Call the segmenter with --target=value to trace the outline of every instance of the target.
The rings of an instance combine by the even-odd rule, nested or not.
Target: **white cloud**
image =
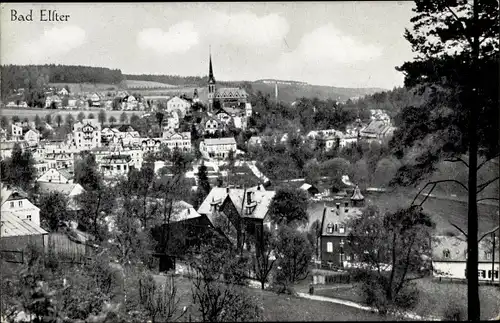
[[[198,44],[199,38],[198,32],[196,31],[192,22],[184,21],[170,27],[168,31],[164,31],[159,28],[151,28],[143,30],[137,34],[137,44],[142,48],[151,49],[161,54],[176,53],[183,53],[189,50],[194,45]]]
[[[327,24],[316,29],[308,34],[304,35],[295,51],[290,54],[300,57],[310,63],[317,61],[321,63],[339,63],[344,64],[358,62],[366,62],[380,57],[382,53],[382,48],[369,44],[364,44],[349,35],[343,33],[331,24]]]
[[[252,13],[245,12],[231,13],[230,14],[216,11],[207,16],[208,20],[204,22],[206,30],[213,40],[217,42],[228,43],[232,45],[261,46],[267,46],[280,45],[283,39],[289,31],[289,26],[287,20],[279,15],[275,14],[271,14],[260,17]]]
[[[86,40],[86,31],[77,26],[69,25],[70,26],[54,27],[44,31],[43,35],[36,40],[24,42],[10,53],[12,54],[12,59],[22,64],[30,64],[44,63],[53,60],[59,56],[69,52],[83,45]]]

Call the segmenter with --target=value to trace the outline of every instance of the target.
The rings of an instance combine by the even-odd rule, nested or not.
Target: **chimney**
[[[337,210],[340,209],[340,203],[336,203],[336,206]]]
[[[251,196],[252,192],[247,192],[247,204],[251,204],[252,202]]]
[[[228,186],[226,189],[226,193],[229,194],[230,193],[230,189]]]

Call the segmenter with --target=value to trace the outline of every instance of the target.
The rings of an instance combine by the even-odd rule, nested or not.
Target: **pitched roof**
[[[215,98],[219,98],[223,99],[228,98],[246,98],[247,94],[245,90],[240,88],[220,88],[218,89],[217,89],[215,94]]]
[[[335,232],[331,233],[328,233],[327,230],[329,224],[344,224],[348,221],[358,216],[363,215],[361,209],[357,207],[352,207],[349,203],[347,209],[344,204],[348,201],[339,200],[339,201],[332,205],[325,205],[323,211],[321,235],[325,236],[347,236],[347,227],[344,231],[344,233]]]
[[[232,202],[241,217],[246,217],[260,219],[264,219],[267,214],[271,202],[275,195],[275,191],[265,191],[257,189],[257,187],[253,187],[246,190],[242,189],[229,189],[228,197]],[[246,213],[247,206],[252,206],[250,209],[250,214]],[[250,192],[250,202],[248,199],[248,195]],[[244,209],[242,211],[242,204]]]
[[[367,127],[362,130],[362,132],[368,133],[381,134],[388,131],[391,126],[392,125],[388,125],[385,121],[379,120],[373,120]]]
[[[173,203],[173,209],[176,210],[172,217],[171,222],[178,222],[187,220],[199,217],[202,216],[194,209],[193,205],[190,204],[184,201],[177,201]]]
[[[10,188],[2,184],[1,187],[1,205],[3,205],[6,201],[13,200],[23,199],[27,199],[27,193],[20,189],[21,188],[14,187],[10,187]]]
[[[218,187],[213,187],[207,196],[198,209],[198,213],[202,214],[207,215],[210,220],[211,220],[212,212],[211,204],[216,203],[219,205],[221,205],[227,195],[227,193],[226,188]]]
[[[360,186],[356,186],[355,190],[354,191],[352,197],[351,195],[351,200],[355,200],[357,201],[364,200],[364,196],[362,195],[360,190],[359,187]]]
[[[1,229],[1,237],[23,236],[28,235],[38,235],[47,234],[49,233],[31,221],[27,220],[23,220],[16,216],[12,212],[8,211],[2,211],[0,215]]]
[[[234,137],[225,137],[223,138],[208,138],[204,140],[205,145],[219,145],[236,144]]]
[[[80,186],[81,188],[81,185],[77,183],[57,183],[39,182],[39,188],[41,193],[59,192],[60,193],[64,195],[69,195],[75,188],[76,187]]]
[[[467,258],[466,257],[467,243],[465,238],[461,236],[434,236],[432,243],[432,261],[457,262],[465,262]],[[491,253],[491,244],[485,239],[480,242],[478,246],[478,262],[487,262],[491,263],[492,259],[487,259],[486,254],[489,250]],[[495,247],[495,262],[498,263],[500,259],[498,249]],[[445,257],[447,253],[448,257]]]

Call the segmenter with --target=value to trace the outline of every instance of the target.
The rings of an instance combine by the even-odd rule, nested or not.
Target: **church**
[[[212,112],[216,112],[220,109],[224,109],[229,115],[236,115],[245,114],[245,110],[247,102],[247,94],[245,90],[241,88],[232,88],[226,87],[222,88],[218,88],[213,71],[211,53],[209,56],[209,65],[208,88],[208,109]]]

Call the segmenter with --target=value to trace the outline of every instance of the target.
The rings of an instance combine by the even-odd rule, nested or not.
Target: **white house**
[[[54,183],[58,183],[69,184],[73,183],[73,180],[74,176],[71,172],[66,169],[62,169],[50,168],[45,172],[36,180],[37,182]]]
[[[227,158],[231,149],[236,154],[237,146],[234,137],[228,137],[224,138],[219,138],[211,139],[213,138],[208,138],[200,142],[200,151],[203,156],[207,158],[212,158],[223,159]]]
[[[50,182],[52,183],[45,182],[41,182],[43,183],[39,183],[39,189],[41,193],[47,194],[52,192],[56,192],[60,193],[65,196],[68,200],[68,208],[71,210],[79,210],[81,209],[78,205],[76,198],[81,194],[85,192],[85,190],[80,184],[76,183],[58,183]]]
[[[144,151],[159,151],[162,139],[160,138],[142,138],[141,141],[141,149]]]
[[[20,140],[23,136],[23,128],[21,126],[14,124],[11,125],[12,129],[12,135],[13,139],[18,140]]]
[[[439,278],[466,279],[467,243],[465,237],[434,236],[432,246],[432,256],[433,276]],[[480,281],[491,281],[493,277],[495,282],[499,282],[499,268],[500,262],[498,249],[495,250],[495,263],[492,262],[493,256],[491,239],[484,238],[479,244],[478,263],[478,277]]]
[[[101,105],[100,101],[101,99],[97,93],[93,93],[90,97],[91,103],[92,101],[92,106],[98,107],[102,106]]]
[[[181,98],[177,96],[176,96],[167,101],[167,112],[180,111],[180,117],[184,117],[191,107],[191,103],[187,100]]]
[[[82,122],[74,123],[73,130],[73,142],[76,147],[81,150],[86,150],[101,146],[101,127],[100,123],[96,120],[92,119],[83,119]]]
[[[251,103],[245,103],[245,116],[247,117],[251,117],[252,115],[252,107]]]
[[[27,195],[20,190],[14,189],[10,189],[2,185],[1,190],[1,212],[9,212],[13,214],[22,220],[26,220],[32,222],[38,226],[40,225],[40,209],[28,200]]]
[[[15,145],[18,144],[23,152],[28,146],[26,142],[22,141],[2,141],[0,145],[0,157],[3,159],[8,158],[12,156],[12,151]]]
[[[125,155],[119,154],[121,155],[112,155],[103,157],[98,163],[98,167],[103,174],[108,177],[114,177],[123,175],[126,176],[131,168],[129,167],[134,167],[134,163],[129,155]]]
[[[40,140],[41,135],[40,134],[37,130],[31,129],[24,134],[24,139],[28,144],[30,146],[37,146]]]
[[[191,151],[192,148],[191,143],[191,133],[189,132],[185,132],[179,133],[168,131],[164,131],[162,135],[162,143],[168,147],[170,149],[178,148],[179,149],[185,151]]]
[[[205,123],[204,127],[205,131],[205,133],[209,134],[213,134],[218,130],[221,128],[221,124],[217,119],[213,118],[209,118]]]
[[[57,93],[60,95],[64,96],[69,95],[69,91],[65,88],[63,88]]]

